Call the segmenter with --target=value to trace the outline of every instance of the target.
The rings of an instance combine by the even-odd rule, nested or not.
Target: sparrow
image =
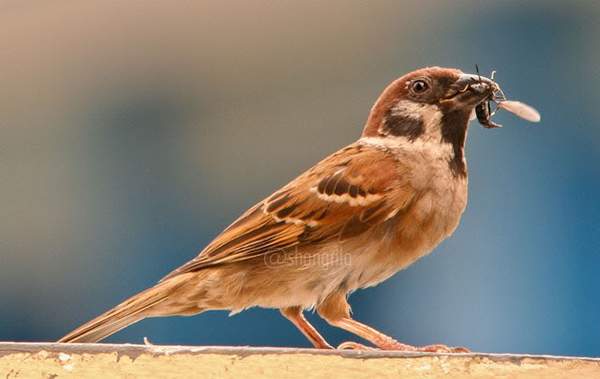
[[[61,338],[58,342],[96,342],[146,317],[198,314],[210,310],[226,310],[235,313],[251,307],[277,308],[317,349],[333,348],[304,316],[303,311],[313,309],[331,325],[345,330],[384,350],[460,352],[469,350],[442,345],[414,346],[402,343],[352,318],[347,298],[355,290],[377,285],[430,252],[456,229],[467,203],[467,166],[464,150],[470,116],[475,108],[499,90],[496,82],[482,76],[466,74],[456,68],[427,67],[407,74],[389,84],[372,107],[359,139],[329,156],[248,210],[223,231],[194,258],[169,274],[154,286],[137,294]],[[338,348],[370,349],[360,343],[346,342]]]

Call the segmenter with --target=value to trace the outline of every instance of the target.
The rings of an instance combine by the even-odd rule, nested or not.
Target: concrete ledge
[[[600,378],[600,359],[569,357],[502,354],[442,354],[387,352],[324,351],[308,349],[237,347],[148,346],[140,345],[28,343],[0,342],[0,378],[229,378],[328,378],[499,378]]]

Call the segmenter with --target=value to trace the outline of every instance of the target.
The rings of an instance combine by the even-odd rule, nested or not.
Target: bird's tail
[[[185,280],[187,275],[180,275],[160,283],[131,297],[115,307],[79,327],[63,337],[58,342],[70,343],[81,342],[97,342],[138,321],[150,316],[162,316],[161,307],[165,315],[170,314],[164,310],[168,308],[165,303],[171,294],[182,285]],[[160,306],[165,304],[165,308]]]

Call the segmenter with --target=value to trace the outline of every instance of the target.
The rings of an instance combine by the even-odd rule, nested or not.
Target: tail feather
[[[156,312],[156,306],[167,300],[174,290],[182,284],[182,278],[175,277],[170,280],[162,282],[157,285],[139,293],[131,297],[115,307],[79,327],[63,337],[57,342],[70,343],[74,343],[97,342],[111,335],[124,328],[149,316],[156,316],[161,314]]]
[[[144,318],[145,317],[132,317],[124,318],[108,325],[103,325],[100,320],[84,324],[82,327],[77,329],[62,338],[57,342],[66,343],[92,343],[97,342],[136,322]]]

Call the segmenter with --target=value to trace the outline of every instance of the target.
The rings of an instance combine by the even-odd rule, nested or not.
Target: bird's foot
[[[395,341],[388,341],[378,344],[378,348],[367,346],[356,342],[348,341],[339,345],[337,349],[349,350],[368,351],[382,350],[389,351],[421,352],[448,353],[467,353],[471,351],[464,347],[450,347],[445,345],[439,344],[428,345],[419,347],[405,344]]]
[[[413,347],[416,349],[413,351],[423,352],[446,353],[469,353],[470,351],[468,348],[459,346],[457,347],[453,347],[441,344],[434,344],[418,347]]]
[[[379,350],[379,349],[372,347],[367,346],[356,342],[351,341],[347,341],[342,343],[336,348],[339,350],[346,350],[367,351],[372,351]]]

